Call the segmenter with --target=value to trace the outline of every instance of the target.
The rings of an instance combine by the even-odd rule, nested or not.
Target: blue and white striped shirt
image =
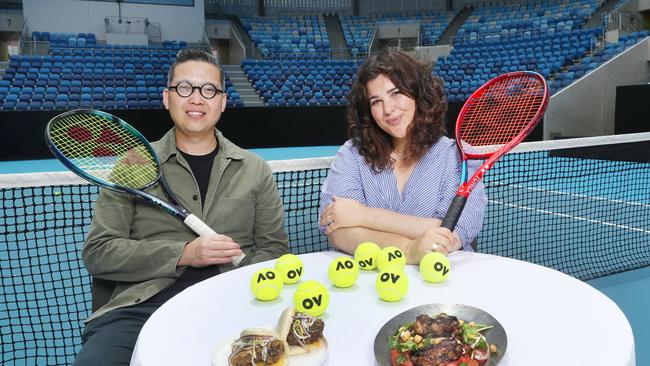
[[[387,169],[376,173],[349,140],[339,149],[321,191],[319,215],[331,201],[333,196],[353,199],[369,207],[385,209],[411,216],[443,218],[455,195],[460,181],[461,159],[454,140],[442,136],[417,163],[404,187],[401,196],[397,188],[397,181],[392,169]],[[487,202],[483,183],[479,182],[472,191],[454,232],[461,238],[464,250],[471,250],[470,244],[477,236],[482,226],[485,206]],[[468,176],[472,175],[480,166],[480,161],[469,160],[468,165]],[[321,232],[326,228],[321,227]]]

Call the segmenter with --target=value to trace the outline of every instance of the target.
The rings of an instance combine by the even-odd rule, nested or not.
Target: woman
[[[320,205],[320,225],[335,248],[351,254],[359,243],[372,240],[383,247],[391,245],[401,248],[406,254],[408,264],[418,264],[422,257],[433,250],[447,254],[458,249],[471,250],[470,244],[477,236],[482,224],[486,199],[481,182],[475,188],[453,233],[439,226],[459,186],[461,159],[453,140],[445,137],[445,118],[447,107],[442,80],[432,76],[430,68],[397,51],[384,51],[378,55],[371,57],[361,66],[349,96],[348,117],[350,139],[339,149],[322,189]],[[479,165],[474,163],[469,169],[471,174]]]

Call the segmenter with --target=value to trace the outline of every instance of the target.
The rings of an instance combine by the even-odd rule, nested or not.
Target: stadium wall
[[[616,111],[615,134],[623,134],[645,132],[650,130],[650,94],[650,84],[641,85],[621,86],[617,87],[616,98]],[[647,149],[648,153],[650,153],[650,149]]]
[[[610,135],[615,133],[616,88],[620,86],[641,84],[648,83],[648,76],[650,72],[650,39],[647,39],[613,58],[582,78],[552,96],[545,117],[543,137],[545,139]]]
[[[23,14],[28,23],[28,31],[66,32],[75,33],[94,33],[98,40],[106,40],[106,34],[105,17],[119,17],[118,3],[111,1],[44,0],[23,0]],[[161,23],[161,40],[183,40],[189,42],[199,42],[203,40],[205,16],[203,0],[194,0],[194,6],[153,5],[147,4],[121,3],[121,16],[146,18],[152,23]]]
[[[252,107],[227,109],[217,126],[230,140],[245,148],[257,148],[303,146],[320,146],[341,145],[346,139],[345,106],[323,106],[319,107]],[[13,137],[0,143],[0,161],[43,159],[53,158],[45,143],[44,132],[48,121],[63,111],[22,111],[18,112],[0,112],[0,119],[7,130],[12,132]],[[141,132],[149,141],[156,141],[173,126],[168,112],[163,109],[129,109],[125,110],[107,111],[121,118]]]
[[[217,126],[229,139],[244,148],[258,148],[316,146],[333,146],[340,145],[348,139],[346,112],[347,106],[319,106],[317,107],[248,107],[227,109]],[[47,122],[62,111],[26,111],[0,112],[0,119],[5,129],[12,132],[11,137],[4,140],[0,147],[0,161],[6,161],[40,159],[49,159],[53,158],[45,143],[44,133]],[[116,115],[135,127],[151,142],[158,139],[173,126],[168,112],[163,109],[128,109],[107,112]],[[456,119],[463,103],[455,102],[449,104],[446,124],[449,137],[453,136]],[[542,130],[540,125],[526,140],[535,141],[541,140]]]
[[[368,15],[378,13],[409,12],[421,10],[426,11],[446,11],[448,6],[447,1],[437,0],[409,0],[393,1],[387,0],[383,1],[365,0],[358,0],[359,4],[359,15]]]

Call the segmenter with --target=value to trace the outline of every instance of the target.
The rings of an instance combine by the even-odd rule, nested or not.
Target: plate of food
[[[223,340],[216,348],[213,354],[212,365],[217,366],[321,366],[327,358],[328,350],[328,344],[323,335],[324,323],[321,319],[297,312],[293,309],[286,309],[280,318],[276,327],[249,328],[242,331],[239,335],[235,335]]]
[[[503,357],[507,348],[507,336],[503,327],[492,315],[478,308],[461,304],[429,304],[419,306],[403,312],[389,320],[379,331],[374,342],[374,352],[377,363],[381,366],[459,366],[464,364],[468,366],[496,366]]]

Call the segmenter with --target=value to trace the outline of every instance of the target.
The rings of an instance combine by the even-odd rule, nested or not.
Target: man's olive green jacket
[[[189,166],[177,149],[175,141],[175,130],[171,129],[162,139],[152,144],[160,160],[166,180],[182,204],[217,232],[232,237],[246,255],[242,265],[273,259],[288,252],[287,237],[283,225],[283,206],[269,166],[262,158],[236,146],[215,129],[219,151],[213,163],[205,205],[201,204],[199,189]],[[173,216],[135,196],[103,189],[97,200],[93,220],[83,248],[83,259],[90,274],[95,278],[114,282],[115,286],[108,302],[93,313],[87,321],[94,319],[111,310],[140,303],[168,287],[181,275],[186,267],[177,267],[177,263],[187,242],[196,238],[196,234]],[[146,191],[166,200],[162,188],[156,186]],[[232,264],[219,265],[222,273],[234,268]]]

